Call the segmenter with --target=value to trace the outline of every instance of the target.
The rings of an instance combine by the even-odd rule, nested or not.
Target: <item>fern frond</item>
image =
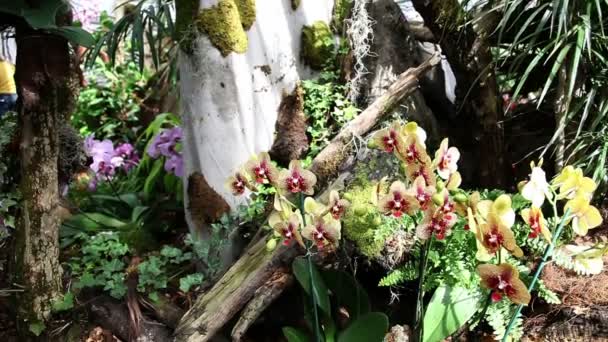
[[[416,263],[411,260],[404,265],[388,274],[380,280],[379,285],[383,287],[400,285],[404,282],[413,280],[418,278],[418,271]]]

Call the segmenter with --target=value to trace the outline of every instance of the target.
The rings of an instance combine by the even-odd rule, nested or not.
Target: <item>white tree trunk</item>
[[[180,58],[180,69],[181,103],[184,132],[185,187],[187,187],[188,176],[197,171],[202,173],[210,186],[225,199],[230,206],[234,207],[239,202],[224,186],[225,179],[253,154],[269,150],[272,145],[277,111],[283,94],[292,91],[299,80],[310,76],[311,70],[299,62],[301,28],[317,20],[330,21],[334,0],[302,0],[296,11],[292,9],[291,0],[257,0],[256,5],[256,20],[247,32],[248,44],[246,53],[231,52],[225,58],[205,34],[198,32],[194,45],[194,52],[191,56],[182,52]],[[218,0],[201,0],[201,10],[217,5]],[[193,229],[191,218],[187,214],[189,223]]]

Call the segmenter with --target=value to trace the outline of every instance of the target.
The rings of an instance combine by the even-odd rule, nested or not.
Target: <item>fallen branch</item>
[[[265,286],[279,267],[289,267],[294,257],[301,252],[297,248],[281,246],[270,253],[265,249],[266,239],[260,239],[243,255],[211,289],[200,297],[180,321],[175,331],[175,342],[207,342],[238,312],[253,298],[257,290]],[[442,60],[436,55],[417,67],[409,69],[400,75],[387,91],[345,127],[313,161],[311,169],[316,173],[319,180],[324,184],[332,177],[338,174],[339,169],[348,154],[348,146],[353,137],[367,134],[386,113],[417,88],[418,78]],[[274,298],[278,297],[284,287],[278,287],[273,294]],[[249,324],[248,318],[243,318],[243,327]],[[241,335],[245,332],[236,331]]]
[[[270,279],[260,288],[255,292],[254,297],[243,310],[238,321],[232,331],[231,336],[233,342],[240,342],[248,329],[272,302],[279,297],[281,293],[293,283],[293,276],[288,268],[283,268],[276,271]]]
[[[320,184],[325,184],[330,177],[335,176],[348,155],[348,147],[353,138],[358,136],[362,136],[368,132],[379,122],[381,118],[418,87],[418,79],[433,67],[441,62],[440,56],[435,55],[416,68],[411,68],[402,73],[383,95],[378,98],[367,108],[359,115],[345,126],[335,138],[314,158],[311,170],[315,173]]]

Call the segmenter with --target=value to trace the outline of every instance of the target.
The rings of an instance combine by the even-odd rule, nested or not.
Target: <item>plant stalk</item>
[[[415,325],[415,331],[416,341],[422,341],[423,333],[423,328],[424,306],[423,302],[424,296],[424,288],[425,272],[428,263],[428,259],[432,245],[433,237],[431,236],[426,242],[422,251],[421,260],[419,266],[419,278],[417,298],[416,306]]]
[[[550,245],[547,247],[540,263],[528,288],[528,292],[532,292],[544,267],[547,263],[549,258],[552,254],[558,239],[562,232],[566,221],[570,213],[570,209],[567,209],[562,218],[556,230]],[[501,340],[501,342],[506,342],[510,332],[513,328],[516,320],[519,315],[520,315],[524,305],[520,304],[517,308],[515,313],[512,317],[509,323]]]

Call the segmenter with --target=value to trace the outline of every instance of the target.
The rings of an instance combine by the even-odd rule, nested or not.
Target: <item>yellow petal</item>
[[[584,219],[588,229],[590,229],[598,227],[602,222],[602,217],[598,209],[593,206],[589,206],[587,210],[584,215]]]
[[[478,203],[476,208],[482,218],[487,219],[492,207],[493,202],[490,200],[483,200]]]
[[[498,197],[494,202],[492,207],[495,212],[499,215],[503,215],[507,213],[511,210],[511,199],[509,195],[503,194]]]

